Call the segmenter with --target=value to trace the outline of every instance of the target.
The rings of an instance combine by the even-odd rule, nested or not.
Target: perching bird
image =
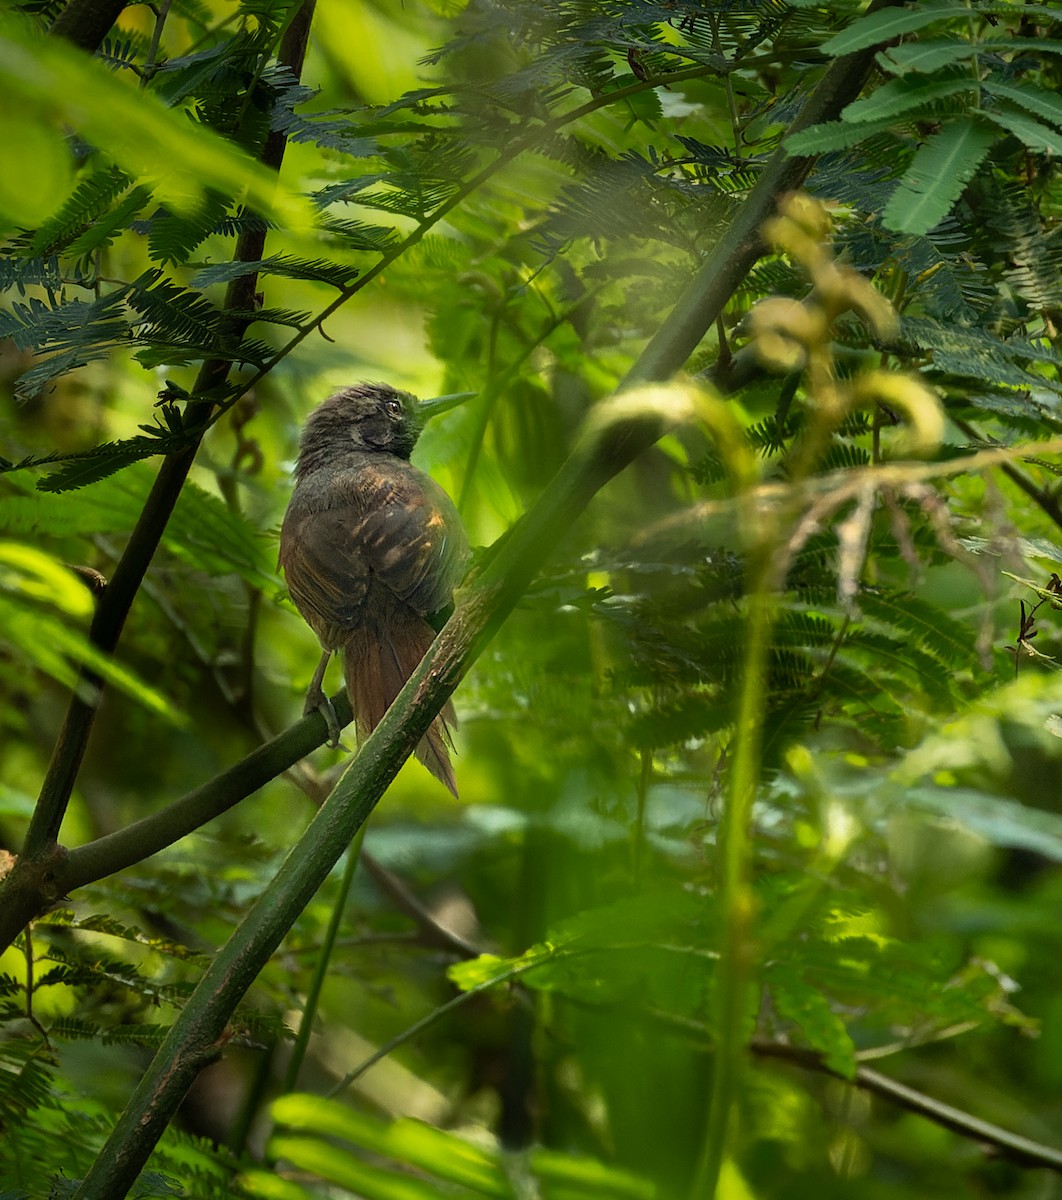
[[[345,677],[359,738],[371,733],[421,660],[452,605],[453,591],[464,570],[469,549],[461,521],[450,499],[431,478],[408,462],[421,428],[416,399],[385,384],[362,383],[340,390],[312,411],[303,430],[295,473],[296,484],[282,526],[279,558],[293,602],[319,638],[324,651],[307,694],[305,713],[320,709],[328,722],[333,745],[338,743],[338,723],[321,686],[331,653],[344,649]],[[418,745],[417,758],[456,796],[456,784],[447,749],[455,716],[449,702]]]

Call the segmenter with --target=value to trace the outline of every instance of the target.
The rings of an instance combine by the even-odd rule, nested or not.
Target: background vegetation
[[[1055,5],[988,3],[605,3],[175,0],[145,6],[40,0],[0,18],[5,136],[0,184],[4,438],[0,506],[0,820],[6,877],[0,885],[0,1195],[7,1197],[697,1196],[1048,1197],[1060,1194],[1062,752],[1060,412],[1062,17]],[[381,378],[425,396],[468,389],[476,398],[429,424],[415,456],[455,497],[479,554],[418,694],[408,691],[347,773],[317,717],[296,720],[318,652],[273,566],[301,418],[338,384]],[[459,678],[458,801],[404,757]]]

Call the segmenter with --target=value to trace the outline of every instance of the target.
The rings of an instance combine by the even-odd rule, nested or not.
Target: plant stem
[[[992,1149],[1000,1156],[1023,1166],[1046,1168],[1062,1174],[1062,1150],[1033,1141],[916,1090],[873,1069],[860,1065],[850,1082],[855,1086],[878,1095],[955,1133]],[[750,1044],[750,1051],[759,1058],[774,1058],[795,1063],[802,1068],[844,1078],[827,1067],[818,1052],[785,1044],[755,1041]]]
[[[681,368],[749,270],[763,252],[759,229],[774,212],[778,197],[799,187],[810,170],[812,159],[789,156],[783,145],[774,153],[729,228],[680,297],[673,312],[646,347],[623,384],[665,379]],[[787,132],[794,133],[811,125],[837,118],[844,107],[858,96],[872,68],[877,45],[833,61]],[[904,0],[884,0],[870,5],[868,11],[901,5]]]
[[[282,1084],[282,1093],[290,1093],[296,1089],[299,1072],[309,1044],[321,994],[359,861],[365,830],[363,825],[352,842],[347,855],[347,860],[332,910],[325,936],[319,950],[296,1038]]]
[[[715,1196],[734,1121],[734,1107],[744,1063],[754,951],[754,896],[749,880],[750,843],[749,829],[760,769],[762,727],[767,694],[766,677],[775,606],[769,569],[771,540],[766,538],[750,566],[751,588],[747,595],[748,611],[745,628],[745,649],[737,710],[735,740],[726,808],[719,828],[717,850],[719,907],[723,928],[720,959],[716,970],[714,1060],[706,1135],[690,1194],[691,1200]]]

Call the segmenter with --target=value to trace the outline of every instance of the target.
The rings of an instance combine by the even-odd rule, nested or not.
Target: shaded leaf
[[[929,140],[917,153],[885,209],[883,220],[889,228],[906,233],[926,233],[944,219],[983,160],[995,139],[994,134],[978,121],[968,120],[950,124]]]

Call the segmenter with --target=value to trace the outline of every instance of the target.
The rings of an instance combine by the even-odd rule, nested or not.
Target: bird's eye
[[[391,416],[396,418],[401,416],[403,412],[402,404],[399,400],[392,398],[386,401],[385,406],[387,413]]]

